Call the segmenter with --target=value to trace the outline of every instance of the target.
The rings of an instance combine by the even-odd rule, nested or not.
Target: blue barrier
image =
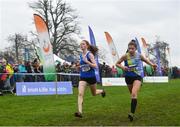
[[[32,95],[46,95],[63,94],[73,94],[72,86],[72,82],[17,82],[16,85],[16,92],[17,96]]]

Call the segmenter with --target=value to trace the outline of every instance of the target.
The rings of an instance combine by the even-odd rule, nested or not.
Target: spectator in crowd
[[[56,68],[56,72],[59,73],[61,72],[61,63],[59,62],[57,62]],[[59,74],[57,74],[57,81],[61,81],[61,75]]]
[[[25,73],[27,73],[27,71],[23,62],[24,61],[20,61],[18,65],[18,72],[19,74],[17,76],[17,81],[20,82],[24,82],[25,76],[24,72]]]
[[[4,61],[0,60],[0,96],[4,95],[3,94],[2,91],[4,88],[4,81],[6,78],[8,76],[2,73],[6,73],[5,68],[5,66],[3,66],[3,62]]]
[[[34,58],[33,65],[33,69],[34,73],[37,73],[35,76],[35,81],[38,82],[45,81],[44,75],[38,73],[44,73],[43,72],[43,68],[40,64],[39,60],[36,58],[35,60]]]
[[[105,61],[104,63],[103,61],[103,66],[102,64],[100,71],[101,69],[101,73],[102,77],[106,77],[107,70],[106,65]]]
[[[172,77],[174,78],[178,78],[179,77],[178,73],[179,75],[179,71],[178,66],[177,68],[176,66],[172,68]]]
[[[0,82],[0,86],[1,92],[3,90],[7,90],[12,91],[13,87],[12,85],[11,87],[11,82],[10,81],[14,72],[14,71],[11,65],[4,59],[1,60],[1,65],[0,70],[2,74],[1,74],[0,79],[1,81]]]
[[[78,59],[75,63],[76,69],[76,73],[79,73],[80,71],[80,69],[76,67],[79,67],[80,65],[80,61]]]
[[[112,77],[117,77],[117,70],[114,66],[113,64],[111,71],[112,75]]]
[[[106,69],[105,67],[106,71],[106,77],[112,77],[111,68],[110,66],[106,65]]]
[[[71,68],[71,73],[79,73],[79,71],[77,69],[77,62],[73,62],[72,61],[71,66],[70,70]],[[73,86],[78,86],[79,78],[79,76],[73,76],[72,74],[71,79]]]
[[[61,70],[63,74],[64,73],[70,73],[71,72],[70,67],[67,62],[64,62],[61,68],[63,69]],[[61,76],[61,81],[69,81],[70,78],[71,77],[65,74],[64,74],[62,75]]]
[[[34,78],[32,74],[33,73],[33,69],[30,61],[27,61],[25,62],[25,68],[27,70],[27,73],[30,73],[29,74],[25,76],[25,82],[33,82],[34,81]],[[30,74],[30,75],[29,75]]]

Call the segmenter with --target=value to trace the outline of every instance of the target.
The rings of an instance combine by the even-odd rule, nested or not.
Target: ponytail
[[[98,51],[98,48],[95,46],[90,45],[88,49],[94,56],[97,55]]]

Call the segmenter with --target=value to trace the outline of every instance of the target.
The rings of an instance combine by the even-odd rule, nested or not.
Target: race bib
[[[129,71],[135,71],[137,66],[138,65],[133,64],[135,65],[129,65],[128,70]]]
[[[82,72],[86,72],[90,70],[91,69],[89,65],[87,64],[83,65],[81,65],[81,68]]]

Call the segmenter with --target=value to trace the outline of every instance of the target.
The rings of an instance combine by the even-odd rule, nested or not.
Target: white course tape
[[[61,75],[74,76],[80,76],[80,74],[76,73],[0,73],[0,75],[4,74],[11,75],[55,75],[53,74],[57,75],[55,74]]]

